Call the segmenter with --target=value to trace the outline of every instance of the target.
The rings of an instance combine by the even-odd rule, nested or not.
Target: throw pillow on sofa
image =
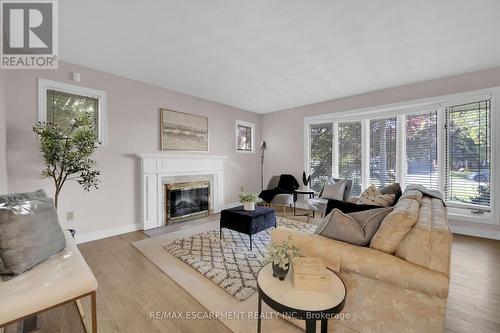
[[[385,218],[370,243],[370,247],[390,254],[395,253],[404,237],[413,227],[417,221],[419,214],[420,202],[411,198],[404,197],[404,194],[394,207],[394,210]]]
[[[64,234],[58,221],[56,210],[52,199],[43,197],[22,201],[23,200],[1,203],[0,206],[0,257],[3,264],[0,274],[3,280],[7,280],[28,270],[34,266],[61,251],[66,247],[66,242]]]
[[[398,183],[393,183],[391,184],[386,186],[382,186],[377,189],[383,194],[394,194],[395,196],[394,204],[395,203],[397,203],[400,198],[402,194],[402,190],[400,184]]]
[[[383,219],[392,211],[393,207],[387,207],[383,208],[379,208],[358,212],[346,214],[336,208],[321,222],[323,222],[316,231],[316,233],[326,237],[360,246],[366,246],[370,243],[371,239],[378,229]]]
[[[344,193],[346,188],[347,181],[345,180],[341,180],[332,184],[325,184],[322,194],[321,198],[328,199],[343,200]]]
[[[364,204],[373,205],[382,207],[386,207],[390,206],[394,203],[396,195],[394,194],[382,194],[376,187],[372,185],[365,190],[359,197],[359,201]]]

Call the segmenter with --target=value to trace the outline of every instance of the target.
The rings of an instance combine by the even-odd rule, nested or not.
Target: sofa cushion
[[[386,207],[390,206],[394,203],[396,194],[383,194],[373,185],[369,187],[360,195],[359,200],[361,203],[369,205],[374,205],[382,207]]]
[[[346,187],[346,180],[341,180],[332,184],[327,184],[325,185],[322,193],[321,198],[328,199],[330,199],[343,200],[344,194]]]
[[[380,227],[371,240],[370,247],[388,253],[394,253],[398,248],[402,240],[415,224],[417,221],[420,204],[418,201],[410,198],[404,198],[402,197],[394,207],[394,210],[385,217],[380,226]]]
[[[424,196],[422,200],[418,219],[415,225],[402,241],[396,253],[397,256],[407,261],[445,274],[449,276],[452,235],[447,224],[446,209],[443,203],[440,199],[432,198]]]
[[[346,214],[335,208],[324,220],[323,224],[320,225],[317,233],[323,236],[356,245],[365,246],[369,244],[372,237],[375,233],[384,217],[392,210],[392,206],[388,208],[378,208],[365,211]]]
[[[20,274],[62,250],[66,246],[65,237],[58,221],[57,214],[54,205],[53,200],[49,198],[40,198],[32,200],[7,202],[0,204],[0,256],[4,267],[1,275],[4,280]]]

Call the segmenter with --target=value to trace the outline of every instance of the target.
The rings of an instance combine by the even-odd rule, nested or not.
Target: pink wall
[[[6,113],[6,109],[5,86],[5,80],[4,75],[0,72],[0,194],[7,193],[8,180],[7,175],[7,155],[6,157],[7,149],[7,136]]]
[[[235,119],[256,123],[256,142],[260,142],[260,115],[128,79],[66,63],[60,63],[60,70],[27,70],[11,71],[7,73],[7,106],[9,191],[31,191],[43,186],[49,193],[53,193],[52,184],[39,176],[43,166],[36,138],[32,131],[32,126],[37,120],[37,79],[42,78],[76,84],[69,80],[72,71],[81,72],[81,85],[87,87],[106,91],[108,112],[108,147],[99,148],[95,155],[101,171],[102,182],[99,190],[86,193],[75,183],[67,184],[60,199],[59,212],[63,226],[76,228],[80,233],[94,232],[105,229],[123,230],[140,221],[140,184],[138,178],[138,160],[134,155],[138,153],[155,153],[159,151],[159,108],[163,107],[178,111],[207,116],[209,120],[210,154],[229,155],[226,164],[226,203],[237,202],[241,185],[248,191],[257,191],[259,187],[259,154],[241,154],[235,152],[234,133]],[[65,218],[67,211],[75,211],[75,221],[66,223]]]
[[[304,166],[304,117],[330,113],[402,102],[412,100],[480,89],[489,87],[500,86],[500,67],[492,69],[400,87],[377,91],[300,107],[276,112],[264,115],[262,119],[262,137],[268,144],[268,152],[266,150],[265,179],[269,179],[272,175],[284,173],[294,174],[300,181]]]

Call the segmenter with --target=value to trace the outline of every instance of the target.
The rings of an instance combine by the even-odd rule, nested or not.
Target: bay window
[[[385,186],[396,181],[396,171],[397,167],[396,162],[396,150],[397,146],[396,141],[396,117],[389,117],[391,118],[376,119],[370,120],[369,134],[370,136],[370,152],[369,169],[370,173],[369,178],[370,184],[377,186]]]
[[[437,111],[432,111],[421,114],[411,114],[406,116],[406,184],[417,184],[422,185],[430,189],[437,190],[439,186],[437,152],[438,152],[437,133]]]
[[[320,124],[311,124],[309,128],[310,148],[310,162],[309,166],[311,178],[311,187],[315,192],[320,192],[323,184],[332,176],[333,139],[333,123],[322,123]]]
[[[362,186],[362,152],[361,129],[362,127],[361,122],[346,122],[338,124],[338,177],[344,179],[353,179],[352,194],[357,196],[357,195],[361,194]]]
[[[446,144],[445,183],[444,190],[446,198],[450,205],[460,207],[481,208],[488,211],[491,205],[491,100],[446,107]]]
[[[493,162],[494,162],[492,101],[493,93],[476,98],[459,96],[456,103],[451,99],[435,104],[391,108],[389,111],[375,110],[352,112],[343,112],[337,115],[311,117],[305,122],[307,133],[306,169],[311,175],[311,188],[318,193],[326,181],[332,177],[353,179],[352,195],[357,196],[370,185],[383,186],[396,182],[400,183],[403,189],[410,184],[418,184],[443,193],[447,204],[454,215],[477,221],[492,220],[494,188]],[[478,218],[471,218],[474,214]]]

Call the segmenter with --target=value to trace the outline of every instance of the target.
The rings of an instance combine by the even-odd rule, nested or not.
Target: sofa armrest
[[[342,254],[341,265],[341,271],[350,272],[391,284],[396,285],[405,289],[409,289],[433,296],[444,298],[448,297],[449,280],[448,276],[440,272],[429,269],[425,267],[410,263],[393,255],[367,247],[354,246],[349,244],[344,250]]]
[[[271,238],[273,243],[284,241],[290,236],[293,244],[299,248],[301,256],[322,258],[326,266],[338,272],[350,272],[406,289],[409,289],[433,296],[446,298],[448,294],[449,278],[444,274],[408,262],[390,254],[366,247],[356,246],[315,234],[300,232],[281,227],[271,231]]]
[[[347,243],[340,242],[315,234],[301,232],[281,227],[279,227],[271,232],[271,239],[272,243],[280,243],[287,240],[290,236],[292,242],[300,251],[300,256],[321,258],[327,267],[337,272],[341,271],[340,270],[342,248],[348,245]]]

